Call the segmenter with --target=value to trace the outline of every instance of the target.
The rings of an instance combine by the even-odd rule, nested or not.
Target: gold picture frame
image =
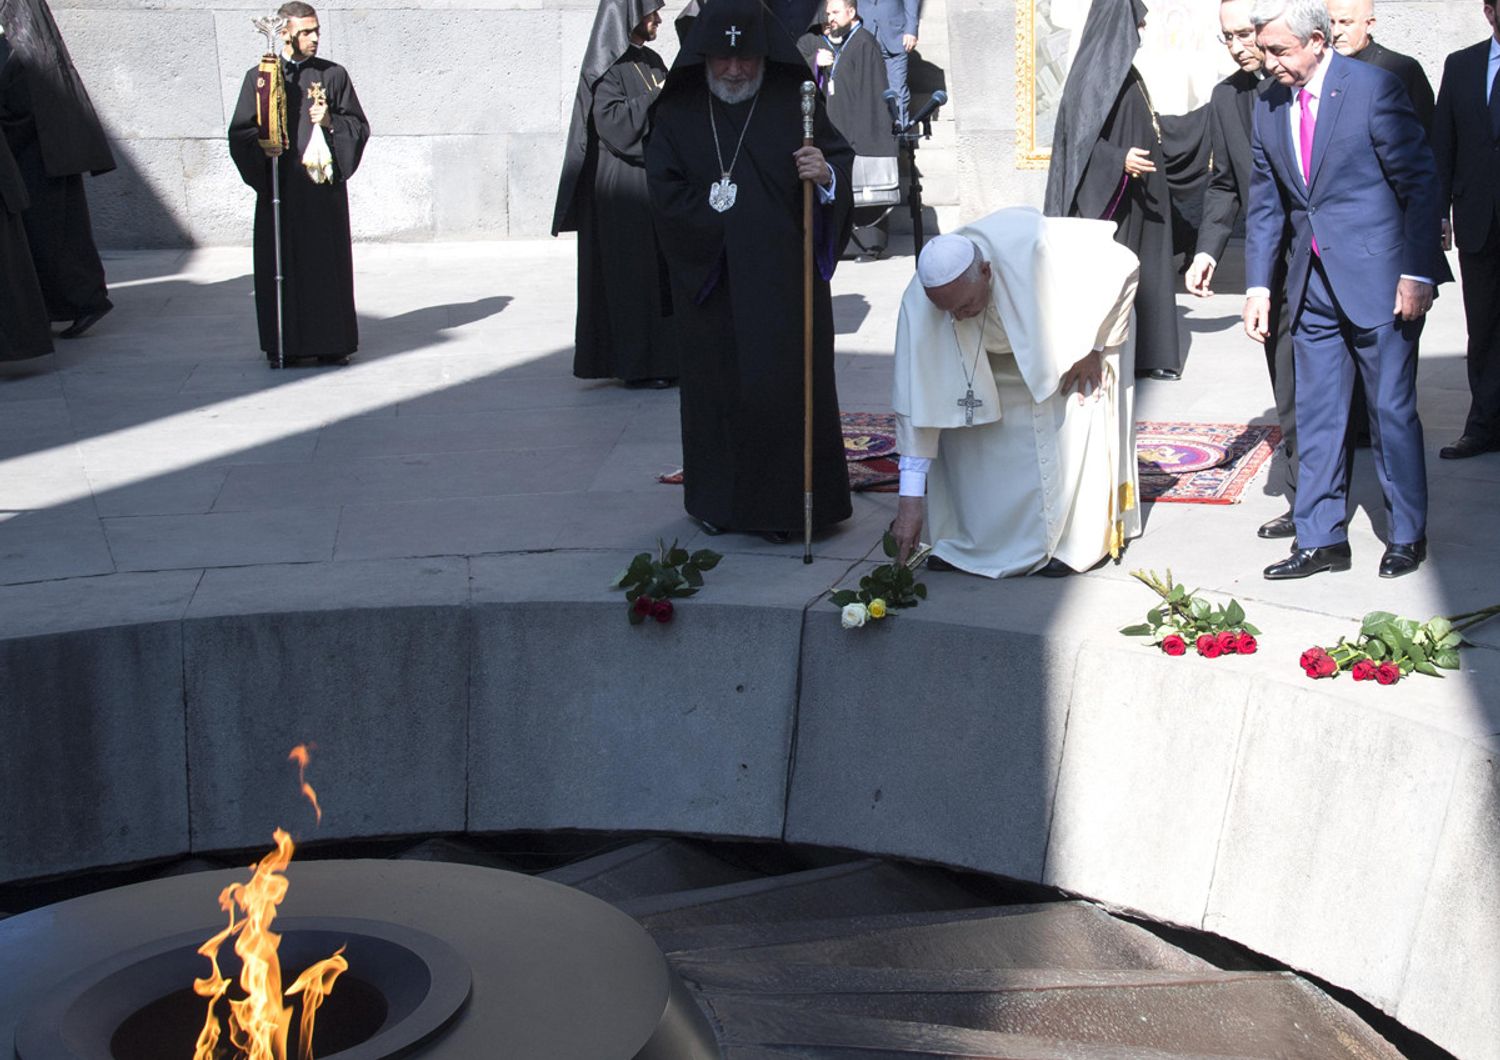
[[[1023,170],[1045,170],[1050,163],[1052,131],[1071,56],[1071,31],[1057,27],[1051,19],[1052,0],[1016,0],[1016,85],[1017,113],[1016,166]]]

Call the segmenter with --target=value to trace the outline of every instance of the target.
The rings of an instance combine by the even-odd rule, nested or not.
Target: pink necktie
[[[1300,106],[1299,140],[1301,160],[1301,167],[1304,183],[1310,185],[1311,157],[1313,146],[1315,127],[1315,119],[1311,107],[1313,96],[1304,88],[1299,91],[1298,99]],[[1312,250],[1314,255],[1321,256],[1315,236],[1312,241]]]

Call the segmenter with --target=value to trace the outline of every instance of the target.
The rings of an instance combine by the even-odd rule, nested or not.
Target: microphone
[[[909,127],[913,127],[921,124],[927,120],[940,108],[948,102],[948,94],[942,90],[936,90],[928,101],[910,121]]]
[[[892,123],[896,126],[900,125],[898,94],[896,90],[888,88],[883,94],[883,99],[886,105]]]

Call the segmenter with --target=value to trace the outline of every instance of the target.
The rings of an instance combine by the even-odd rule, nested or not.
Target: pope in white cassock
[[[893,397],[901,471],[899,507],[893,529],[903,561],[922,536],[924,493],[934,557],[957,569],[990,577],[1035,573],[1058,576],[1089,569],[1140,532],[1134,439],[1132,311],[1139,261],[1113,239],[1113,225],[1104,221],[1044,217],[1032,208],[1007,208],[926,244],[901,306],[895,352]]]

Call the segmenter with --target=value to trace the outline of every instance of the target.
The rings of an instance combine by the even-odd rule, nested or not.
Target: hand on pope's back
[[[896,558],[897,563],[904,564],[918,545],[923,525],[923,501],[921,497],[903,496],[899,498],[897,514],[890,530],[897,543],[898,552]]]
[[[1156,172],[1156,165],[1151,161],[1149,149],[1132,146],[1127,153],[1124,164],[1124,172],[1131,177],[1137,177],[1147,174]]]
[[[1101,351],[1092,351],[1081,358],[1064,373],[1061,380],[1061,389],[1064,394],[1076,392],[1080,405],[1089,397],[1096,398],[1101,389],[1103,376]]]

